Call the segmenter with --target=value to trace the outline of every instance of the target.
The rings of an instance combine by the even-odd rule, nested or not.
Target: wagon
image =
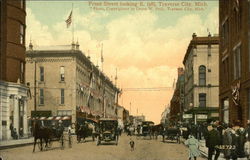
[[[180,143],[180,137],[181,133],[179,128],[166,128],[164,132],[163,130],[163,142],[167,141],[165,140],[176,141],[178,143]]]
[[[117,146],[118,142],[118,134],[119,136],[118,127],[118,121],[116,119],[106,118],[101,118],[100,120],[99,118],[98,126],[96,131],[97,133],[96,140],[96,144],[97,146],[101,144],[103,142],[111,142],[113,141]]]

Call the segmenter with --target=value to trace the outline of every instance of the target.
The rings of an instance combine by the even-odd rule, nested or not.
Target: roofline
[[[210,44],[213,45],[217,45],[215,44],[219,45],[219,36],[212,36],[214,37],[209,36],[205,37],[201,37],[193,36],[192,40],[190,42],[185,54],[183,61],[183,65],[185,65],[187,59],[190,53],[191,49],[192,49],[198,45],[206,45]]]
[[[100,74],[100,77],[114,89],[119,93],[120,93],[120,89],[113,84],[111,80],[91,62],[89,58],[80,50],[27,50],[26,52],[26,56],[27,58],[44,57],[77,57],[81,60],[86,63],[89,68],[93,67],[93,69],[96,74]]]

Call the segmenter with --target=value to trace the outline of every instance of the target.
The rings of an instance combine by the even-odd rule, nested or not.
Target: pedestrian
[[[193,160],[192,159],[196,160],[197,157],[200,156],[199,146],[199,142],[193,135],[189,135],[188,139],[184,142],[186,146],[187,145],[189,149],[189,160]]]
[[[221,145],[221,139],[219,131],[216,128],[216,126],[217,125],[213,124],[208,126],[208,134],[206,140],[206,147],[208,147],[208,160],[212,160],[212,155],[213,157],[214,152],[216,152],[214,159],[215,160],[217,160],[220,154],[220,150],[219,150],[218,146]]]
[[[237,158],[243,158],[245,157],[244,146],[244,145],[246,141],[246,137],[245,130],[241,125],[240,121],[237,121],[234,127],[234,128],[236,135],[236,150]]]
[[[248,159],[250,159],[250,120],[247,121],[247,126],[245,130],[246,134],[246,139],[245,148],[245,152]]]
[[[224,154],[224,158],[227,160],[231,160],[229,159],[234,157],[233,155],[233,151],[231,146],[233,146],[233,137],[234,132],[232,128],[232,124],[228,123],[230,124],[225,124],[225,128],[226,128],[223,133],[223,145],[226,146],[223,152]]]
[[[131,137],[130,139],[130,143],[129,141],[130,146],[130,150],[133,151],[134,151],[135,143],[132,139]]]

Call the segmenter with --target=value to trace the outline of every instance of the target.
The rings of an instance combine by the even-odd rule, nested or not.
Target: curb
[[[27,143],[16,144],[8,145],[4,145],[0,146],[0,150],[8,149],[12,148],[25,146],[29,145],[33,145],[35,143],[33,142],[25,142]]]

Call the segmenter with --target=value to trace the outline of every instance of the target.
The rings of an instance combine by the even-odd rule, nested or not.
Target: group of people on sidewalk
[[[229,159],[237,160],[237,158],[245,158],[250,159],[250,121],[248,121],[247,126],[248,127],[243,128],[241,121],[237,121],[233,124],[228,124],[222,123],[218,121],[214,121],[216,122],[212,122],[207,125],[205,130],[201,133],[203,136],[205,140],[206,147],[208,148],[208,160],[212,160],[213,154],[215,154],[214,159],[215,160],[219,159],[220,153],[223,153],[226,160],[231,160]],[[195,133],[197,132],[189,132],[189,134],[188,138],[185,142],[185,143],[189,148],[189,160],[193,159],[196,160],[197,157],[200,156],[199,146],[201,145],[198,139],[202,138]]]

